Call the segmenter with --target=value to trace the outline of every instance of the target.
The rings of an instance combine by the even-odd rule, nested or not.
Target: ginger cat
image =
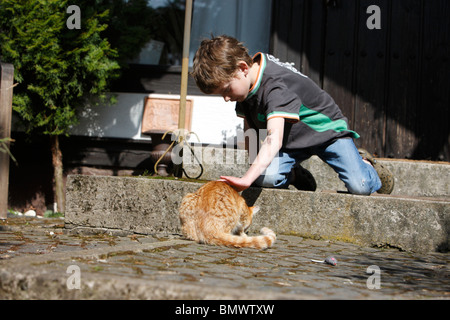
[[[247,247],[259,249],[265,249],[273,245],[276,239],[275,233],[271,230],[267,228],[261,228],[261,236],[248,237],[245,233],[252,221],[252,217],[259,209],[259,207],[248,207],[243,197],[238,194],[234,189],[225,182],[217,181],[213,181],[206,184],[194,193],[189,193],[183,199],[179,211],[183,234],[189,239],[201,243],[228,246],[237,247]]]

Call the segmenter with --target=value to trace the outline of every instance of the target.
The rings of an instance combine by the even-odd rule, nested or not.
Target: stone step
[[[419,161],[399,160],[379,159],[378,161],[387,167],[393,174],[395,178],[395,186],[392,195],[420,197],[450,198],[450,163]],[[248,170],[249,166],[248,156],[246,150],[239,150],[223,148],[195,147],[194,149],[198,159],[201,161],[204,168],[204,172],[200,179],[211,180],[217,180],[221,175],[242,176]],[[302,163],[303,167],[311,172],[317,182],[317,191],[326,190],[335,190],[346,191],[345,185],[341,182],[334,170],[316,156],[314,156]],[[200,171],[197,162],[192,156],[189,150],[184,150],[184,166],[189,175],[194,177],[198,175]]]
[[[254,219],[250,233],[258,233],[261,227],[269,227],[279,234],[293,234],[306,237],[345,241],[366,246],[394,247],[402,250],[423,253],[427,252],[448,251],[450,244],[450,199],[434,199],[376,195],[367,197],[333,192],[320,191],[312,192],[251,188],[242,193],[250,205],[258,205],[262,208]],[[115,177],[74,175],[68,177],[65,222],[65,226],[73,231],[89,229],[104,232],[109,232],[170,235],[180,233],[178,210],[182,197],[187,193],[196,191],[202,184],[177,180],[166,180],[137,177]]]

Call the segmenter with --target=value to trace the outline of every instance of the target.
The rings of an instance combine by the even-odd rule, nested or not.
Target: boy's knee
[[[352,183],[346,183],[346,186],[349,192],[350,193],[356,195],[362,195],[366,196],[371,195],[371,194],[376,192],[379,188],[377,183],[370,182],[363,179]]]
[[[370,165],[364,164],[365,170],[361,170],[358,174],[354,174],[346,179],[342,179],[350,193],[356,195],[370,195],[378,191],[381,187],[381,182],[374,168]]]
[[[349,193],[356,195],[362,195],[367,196],[372,194],[372,192],[370,188],[364,185],[364,183],[360,183],[362,184],[357,184],[347,185],[347,190],[348,188]]]

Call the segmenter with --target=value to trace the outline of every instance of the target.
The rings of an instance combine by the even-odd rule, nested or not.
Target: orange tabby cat
[[[271,246],[275,242],[276,236],[274,232],[267,228],[261,228],[261,236],[248,237],[245,233],[252,221],[252,217],[259,209],[259,207],[248,207],[244,199],[230,186],[226,182],[214,181],[206,184],[194,193],[187,194],[183,199],[179,211],[183,234],[189,239],[202,243],[236,247],[248,247],[260,249],[265,249]]]

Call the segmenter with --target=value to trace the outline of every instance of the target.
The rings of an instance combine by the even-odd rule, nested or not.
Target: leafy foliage
[[[75,108],[85,103],[86,98],[95,96],[105,100],[109,81],[117,76],[119,68],[116,59],[118,55],[116,50],[112,49],[107,39],[100,35],[108,26],[104,23],[109,15],[107,10],[100,13],[92,11],[90,15],[82,14],[81,30],[67,28],[66,21],[69,15],[65,12],[69,5],[67,0],[2,0],[0,7],[0,59],[15,66],[15,79],[19,84],[14,91],[13,108],[21,117],[29,133],[36,132],[52,135],[67,134],[70,126],[77,123]]]

